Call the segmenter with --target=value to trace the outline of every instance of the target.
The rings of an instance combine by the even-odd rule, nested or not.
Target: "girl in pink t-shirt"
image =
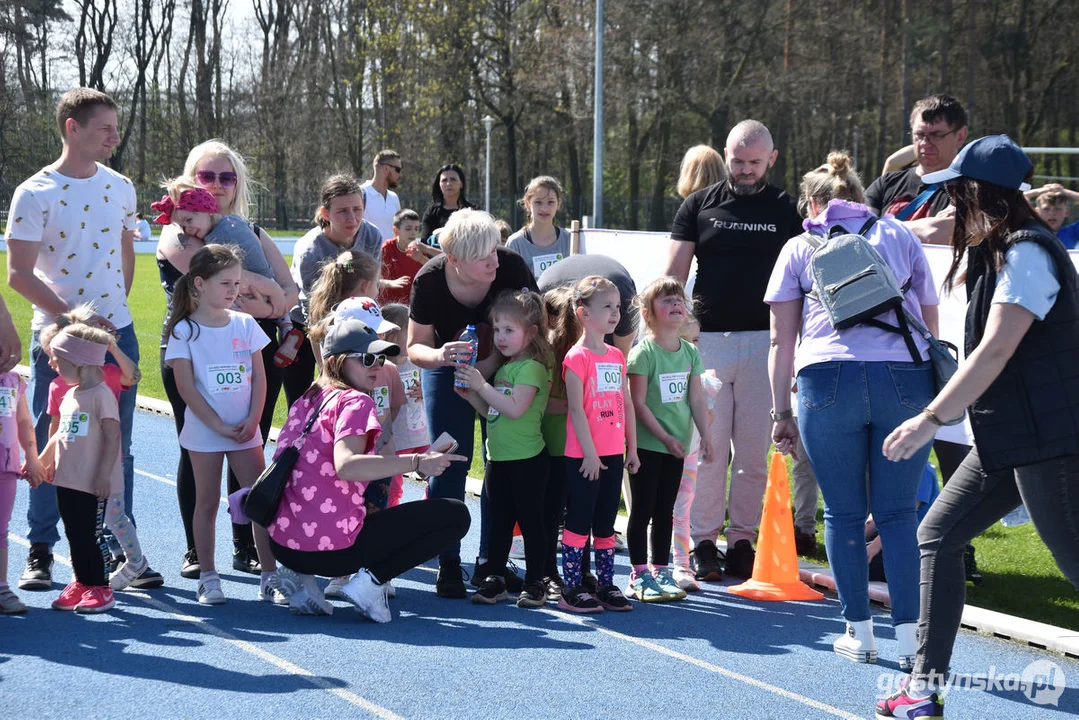
[[[38,459],[33,420],[25,396],[26,384],[14,371],[0,374],[0,614],[16,614],[26,612],[26,607],[10,589],[7,582],[8,558],[7,533],[16,493],[18,476],[25,475],[33,485],[39,485],[45,478],[45,471]],[[25,454],[25,464],[19,465],[19,446]]]
[[[579,327],[582,335],[563,360],[563,377],[566,384],[568,415],[565,455],[567,467],[567,512],[562,548],[564,589],[558,603],[559,608],[572,613],[595,613],[603,610],[628,611],[633,607],[613,582],[615,545],[614,524],[618,512],[623,466],[633,473],[638,467],[635,418],[626,375],[626,361],[620,350],[604,343],[604,336],[613,332],[620,318],[620,296],[615,284],[599,276],[589,276],[577,283],[571,317],[563,318],[563,328]],[[590,534],[594,536],[595,562],[598,584],[596,598],[582,587],[582,556]]]

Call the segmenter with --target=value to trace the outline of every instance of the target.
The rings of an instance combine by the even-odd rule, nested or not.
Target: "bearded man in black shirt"
[[[756,535],[766,483],[766,460],[772,424],[769,411],[771,403],[767,365],[769,346],[769,310],[763,299],[770,273],[785,242],[803,230],[795,199],[767,181],[767,174],[778,156],[768,129],[756,120],[745,120],[732,128],[724,149],[729,178],[688,196],[675,216],[667,273],[685,282],[694,256],[698,264],[693,300],[702,331],[699,346],[705,367],[714,369],[722,384],[716,403],[711,431],[714,461],[701,464],[690,518],[697,579],[715,581],[722,577],[716,542],[727,513],[727,474],[729,449],[734,445],[727,534],[726,573],[737,578],[751,576]]]

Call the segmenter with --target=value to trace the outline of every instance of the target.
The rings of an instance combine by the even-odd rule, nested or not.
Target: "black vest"
[[[1035,320],[999,376],[970,408],[970,417],[983,469],[990,472],[1024,466],[1055,458],[1079,454],[1079,276],[1063,244],[1048,229],[1032,223],[1008,237],[1009,246],[1017,242],[1036,242],[1049,253],[1054,262],[1061,287],[1056,300],[1043,321]],[[997,272],[982,247],[974,247],[968,258],[967,287],[969,303],[966,320],[966,353],[968,357],[982,340],[997,280]]]

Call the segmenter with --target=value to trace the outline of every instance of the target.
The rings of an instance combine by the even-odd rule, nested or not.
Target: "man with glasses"
[[[936,94],[920,100],[913,107],[910,120],[913,145],[916,163],[912,166],[895,172],[886,173],[872,183],[866,191],[866,203],[876,214],[892,214],[902,221],[919,220],[936,216],[948,207],[950,201],[943,185],[927,186],[921,182],[922,176],[948,167],[964,143],[968,133],[966,112],[958,100],[946,94]]]
[[[393,218],[401,208],[400,200],[392,188],[397,187],[403,170],[401,156],[393,149],[384,149],[377,153],[373,162],[373,178],[363,185],[366,201],[365,218],[379,229],[383,242],[394,237]]]

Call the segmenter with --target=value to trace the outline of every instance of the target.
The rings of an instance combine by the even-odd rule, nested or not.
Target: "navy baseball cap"
[[[927,185],[945,182],[962,176],[1022,191],[1030,190],[1030,185],[1024,181],[1033,166],[1030,160],[1020,147],[1006,135],[995,135],[980,138],[970,143],[959,152],[947,169],[923,175],[921,179],[922,183]]]
[[[346,319],[342,322],[335,322],[329,328],[326,335],[321,344],[321,350],[324,358],[340,354],[363,353],[380,354],[392,357],[399,355],[402,349],[397,345],[380,339],[375,331],[363,322],[353,319]]]

